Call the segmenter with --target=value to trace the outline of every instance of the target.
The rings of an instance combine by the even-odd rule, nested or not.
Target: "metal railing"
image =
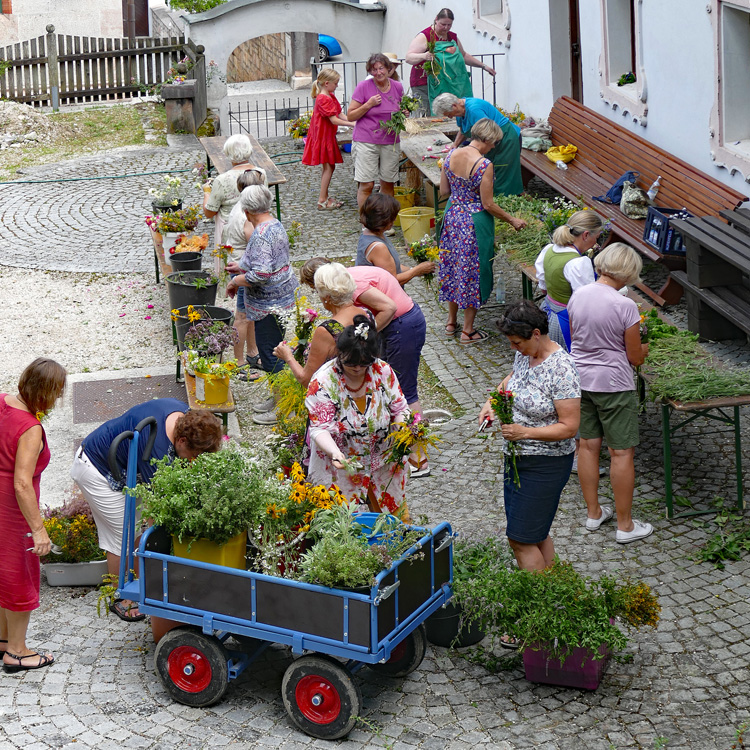
[[[288,131],[288,123],[303,114],[312,110],[314,101],[307,95],[298,97],[284,97],[260,101],[229,101],[227,114],[230,134],[246,132],[261,138],[277,137],[285,135]],[[335,62],[321,63],[311,59],[311,72],[314,80],[322,68],[332,68],[340,74],[341,80],[337,95],[341,101],[344,112],[348,108],[352,93],[358,84],[367,77],[364,61]],[[483,70],[475,68],[468,68],[474,95],[497,106],[497,83],[495,78]],[[474,56],[495,70],[504,53],[475,54]],[[404,85],[405,91],[409,91],[408,78],[411,68],[403,59],[397,60],[399,76]]]

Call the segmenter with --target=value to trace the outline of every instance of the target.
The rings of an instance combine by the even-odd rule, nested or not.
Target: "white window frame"
[[[714,102],[710,118],[710,155],[719,167],[726,168],[732,174],[739,172],[746,181],[750,182],[750,139],[743,139],[737,148],[733,144],[727,145],[725,136],[724,101],[724,84],[725,80],[723,68],[725,54],[723,28],[725,6],[748,13],[750,23],[750,0],[712,0],[706,11],[710,12],[713,29],[715,59]]]
[[[510,47],[511,32],[510,31],[511,19],[509,7],[509,0],[494,0],[501,3],[501,9],[499,13],[483,15],[483,5],[487,2],[492,0],[472,0],[473,28],[484,36],[488,36],[492,39],[494,39],[500,44]]]
[[[629,114],[633,121],[645,127],[647,123],[648,106],[647,101],[648,92],[642,52],[642,0],[634,0],[634,24],[635,68],[636,83],[617,86],[616,79],[626,71],[614,70],[610,60],[609,18],[611,14],[610,5],[623,0],[600,0],[602,28],[602,50],[599,61],[600,95],[604,101],[614,109],[619,108],[623,115]]]

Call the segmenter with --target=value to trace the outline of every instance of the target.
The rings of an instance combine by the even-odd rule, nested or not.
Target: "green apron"
[[[495,196],[502,195],[520,195],[524,189],[521,172],[521,146],[519,137],[512,123],[509,121],[501,127],[505,137],[487,153],[486,157],[494,164],[494,181],[493,192]]]
[[[485,209],[471,214],[478,247],[478,251],[480,278],[480,300],[483,305],[489,298],[494,285],[493,263],[495,255],[495,220]],[[445,208],[446,214],[452,204],[450,198]]]
[[[459,50],[456,42],[449,41],[437,41],[435,47],[435,56],[441,67],[441,72],[437,78],[431,74],[427,74],[429,100],[431,109],[433,100],[442,93],[451,93],[460,98],[471,97],[473,93],[471,83],[464,59]],[[446,50],[450,47],[455,47],[455,52],[449,54]]]

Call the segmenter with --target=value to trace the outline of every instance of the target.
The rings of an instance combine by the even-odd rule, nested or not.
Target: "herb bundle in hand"
[[[491,405],[501,424],[513,424],[513,410],[514,396],[511,391],[506,390],[493,393],[490,398]],[[516,487],[520,487],[520,481],[517,466],[518,445],[516,441],[507,440],[509,467],[508,472],[511,477]]]
[[[406,120],[411,113],[419,108],[419,100],[405,94],[401,99],[399,105],[399,109],[386,121],[380,120],[380,126],[385,132],[395,134],[397,139],[406,128]]]

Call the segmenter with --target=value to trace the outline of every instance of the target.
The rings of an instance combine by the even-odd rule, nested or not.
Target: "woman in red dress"
[[[0,546],[0,647],[4,672],[14,672],[45,667],[55,662],[52,654],[41,654],[27,648],[25,639],[31,611],[40,606],[40,557],[50,554],[51,544],[39,510],[40,476],[50,461],[50,453],[40,420],[62,394],[65,386],[66,370],[51,359],[38,358],[25,369],[18,382],[18,395],[0,394],[0,527],[3,533],[3,542]]]
[[[318,202],[318,210],[333,210],[341,207],[343,203],[339,201],[333,201],[328,195],[328,190],[336,164],[343,161],[336,139],[337,126],[351,126],[334,94],[341,76],[332,68],[322,69],[312,87],[311,95],[314,100],[314,108],[301,163],[310,166],[322,165],[321,185]]]

